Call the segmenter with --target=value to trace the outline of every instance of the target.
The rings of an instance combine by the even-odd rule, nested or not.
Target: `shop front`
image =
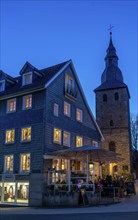
[[[29,202],[29,181],[27,180],[18,180],[18,177],[14,175],[10,175],[10,174],[8,175],[3,175],[1,179],[0,186],[0,204],[20,205],[23,205],[28,206]]]

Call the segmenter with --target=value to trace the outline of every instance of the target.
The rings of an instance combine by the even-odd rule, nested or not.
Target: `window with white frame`
[[[65,131],[63,133],[63,145],[66,146],[70,146],[70,133]]]
[[[5,89],[5,80],[1,80],[0,83],[0,92],[4,91]]]
[[[54,128],[54,140],[52,140],[56,143],[61,144],[61,130],[57,128]]]
[[[70,104],[66,102],[64,102],[64,115],[68,116],[69,118],[70,116]]]
[[[97,147],[98,147],[98,142],[93,140],[92,141],[92,146]]]
[[[28,109],[32,108],[32,94],[24,96],[23,97],[23,109]]]
[[[16,111],[16,98],[8,100],[7,101],[7,113],[11,113]]]
[[[32,73],[27,73],[23,74],[23,85],[27,85],[32,83]]]
[[[82,110],[77,108],[76,111],[76,120],[80,122],[82,122]]]
[[[6,155],[5,158],[5,162],[4,171],[7,172],[12,172],[13,170],[13,155]]]
[[[14,143],[15,139],[15,130],[13,129],[9,130],[6,130],[6,135],[5,142],[6,144],[10,143]]]
[[[76,147],[81,147],[83,144],[83,138],[80,136],[76,136]]]
[[[31,141],[31,127],[24,127],[26,128],[22,128],[21,133],[21,140],[22,142],[26,142]]]
[[[74,80],[70,75],[66,74],[65,83],[66,92],[70,94],[71,95],[75,94],[74,93]]]
[[[54,116],[57,116],[58,118],[59,112],[59,105],[55,103],[54,104]]]
[[[30,170],[30,153],[25,153],[27,154],[21,154],[20,159],[20,171],[24,171],[25,173],[25,171],[29,172]]]

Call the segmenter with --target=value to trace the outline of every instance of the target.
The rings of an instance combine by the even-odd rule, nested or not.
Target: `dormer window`
[[[0,83],[0,92],[4,91],[5,89],[5,80],[1,80]]]
[[[26,85],[33,83],[32,82],[32,73],[30,72],[31,73],[27,73],[23,74],[23,86]]]

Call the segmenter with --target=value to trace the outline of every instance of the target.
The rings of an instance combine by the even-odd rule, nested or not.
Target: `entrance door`
[[[117,175],[118,169],[117,164],[115,163],[110,163],[109,172],[110,170],[110,175],[112,176]]]

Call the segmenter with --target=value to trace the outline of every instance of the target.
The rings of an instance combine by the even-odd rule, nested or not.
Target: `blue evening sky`
[[[89,104],[94,114],[95,114],[95,95],[93,91],[100,84],[101,76],[105,66],[104,60],[109,42],[109,34],[108,29],[110,24],[114,25],[113,32],[113,42],[116,48],[119,59],[119,66],[122,71],[124,78],[124,82],[128,85],[131,97],[130,105],[132,113],[138,113],[138,75],[137,77],[138,70],[138,26],[138,1],[136,0],[125,1],[121,0],[111,1],[65,1],[61,1],[21,0],[16,1],[10,0],[0,0],[1,4],[0,12],[0,69],[1,69],[12,76],[18,76],[20,70],[26,61],[28,61],[33,65],[39,69],[45,68],[52,65],[63,62],[67,60],[72,59],[77,73]]]

